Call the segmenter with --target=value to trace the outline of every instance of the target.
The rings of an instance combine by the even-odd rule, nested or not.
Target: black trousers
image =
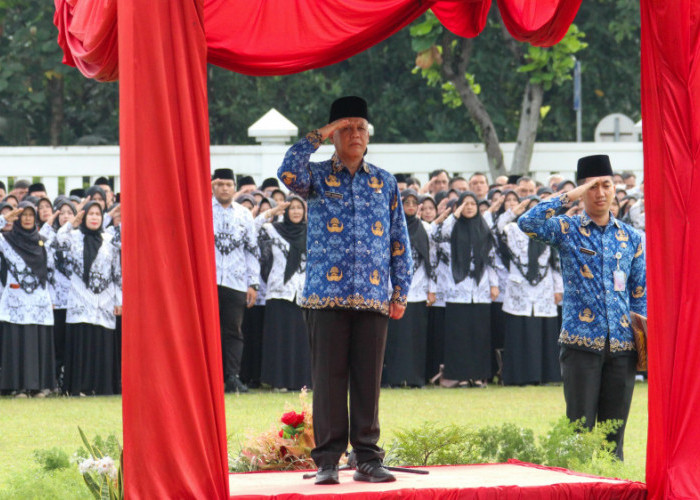
[[[218,293],[219,313],[221,336],[224,380],[228,380],[239,375],[240,371],[242,354],[244,343],[244,339],[241,327],[246,306],[246,293],[222,286],[218,286]]]
[[[560,349],[560,361],[567,415],[571,422],[586,417],[585,427],[592,429],[596,420],[600,422],[613,419],[622,421],[621,427],[614,433],[608,436],[609,441],[616,443],[615,453],[621,461],[624,457],[623,453],[624,433],[629,412],[634,388],[636,371],[636,356],[623,355],[614,357],[610,355],[608,343],[603,354],[564,347]]]
[[[383,459],[385,453],[377,444],[380,433],[378,417],[378,405],[381,376],[387,333],[388,317],[375,312],[344,310],[304,310],[311,347],[313,394],[314,433],[316,445],[311,455],[318,467],[336,464],[347,448],[348,437],[359,463],[375,459]],[[349,390],[350,409],[348,418],[348,386]]]

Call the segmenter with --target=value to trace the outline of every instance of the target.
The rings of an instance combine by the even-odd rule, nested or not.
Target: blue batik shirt
[[[555,197],[538,204],[519,218],[518,225],[525,233],[559,249],[564,285],[563,320],[559,343],[564,346],[600,353],[604,352],[606,341],[608,337],[611,355],[636,354],[631,326],[630,311],[646,316],[646,267],[641,235],[633,228],[610,215],[610,220],[604,228],[596,225],[586,213],[571,217],[565,215],[553,216],[563,206],[560,197]],[[624,290],[615,291],[613,273],[618,269],[624,272],[625,280]]]
[[[307,135],[289,149],[277,175],[289,189],[308,201],[307,259],[306,279],[301,301],[302,306],[311,309],[347,309],[373,311],[388,315],[391,301],[405,306],[412,275],[411,248],[405,219],[396,180],[392,174],[366,162],[352,175],[335,155],[329,160],[313,164],[308,160],[318,147],[319,140],[311,141]]]

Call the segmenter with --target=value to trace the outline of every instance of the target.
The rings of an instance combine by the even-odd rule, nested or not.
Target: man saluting
[[[349,96],[333,101],[328,124],[311,132],[289,149],[277,175],[289,189],[308,200],[307,272],[302,301],[311,342],[315,447],[311,455],[319,469],[316,484],[338,484],[338,462],[350,440],[358,462],[354,480],[385,483],[396,479],[382,465],[384,452],[377,444],[379,436],[378,405],[381,375],[389,316],[397,320],[404,314],[412,267],[409,237],[395,176],[363,160],[369,140],[367,103],[359,97]],[[334,144],[335,153],[330,160],[311,164],[308,159],[327,138]],[[350,414],[348,423],[348,384],[350,395]]]
[[[622,420],[622,425],[609,439],[615,442],[617,458],[623,459],[623,438],[634,387],[637,356],[631,328],[630,311],[646,316],[646,275],[642,236],[630,226],[616,219],[609,211],[615,192],[612,169],[607,154],[580,158],[577,168],[578,188],[542,202],[521,217],[517,223],[523,231],[559,249],[564,283],[563,323],[559,341],[561,346],[560,360],[568,418],[572,421],[585,417],[585,426],[592,428],[595,421]],[[583,199],[584,213],[573,217],[554,215],[564,204]]]

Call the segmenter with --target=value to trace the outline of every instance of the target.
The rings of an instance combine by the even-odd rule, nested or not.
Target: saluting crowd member
[[[446,308],[445,319],[445,336],[443,385],[455,386],[461,382],[467,382],[471,385],[485,387],[491,372],[490,303],[499,296],[498,277],[492,264],[495,256],[493,238],[485,220],[478,212],[478,199],[473,192],[464,192],[455,203],[455,212],[434,228],[432,238],[449,265],[440,266],[438,279],[445,291]]]
[[[557,305],[562,300],[563,288],[562,278],[559,270],[558,257],[545,243],[530,238],[517,226],[516,219],[539,202],[538,197],[530,196],[521,201],[516,207],[508,210],[499,217],[497,225],[507,247],[509,267],[502,310],[505,314],[503,365],[503,380],[506,385],[536,384],[560,381],[557,340],[559,332],[559,323]]]
[[[118,347],[115,334],[116,318],[122,311],[121,266],[119,248],[113,244],[113,233],[103,229],[103,210],[99,201],[89,201],[75,217],[68,216],[68,221],[56,233],[57,244],[68,256],[72,265],[71,286],[68,297],[66,318],[65,389],[71,395],[108,395],[115,394],[119,390],[118,368],[115,364]]]
[[[22,202],[17,209],[0,218],[0,226],[12,222],[12,231],[0,235],[0,249],[1,269],[6,285],[0,300],[0,320],[2,324],[2,371],[0,375],[0,389],[4,392],[14,392],[21,397],[46,395],[55,388],[55,376],[52,302],[49,290],[49,268],[53,265],[44,240],[37,229],[38,214],[35,206],[28,202]]]
[[[585,416],[585,425],[590,428],[598,421],[618,419],[624,423],[611,438],[617,445],[616,454],[622,460],[625,424],[628,416],[634,387],[637,355],[632,333],[630,313],[634,312],[646,316],[646,268],[641,234],[611,215],[610,208],[615,192],[612,167],[608,155],[596,155],[580,158],[577,167],[578,188],[544,201],[519,218],[518,224],[523,231],[559,249],[564,281],[563,325],[559,340],[561,347],[560,360],[568,418],[573,421]],[[563,205],[583,199],[584,213],[576,216],[554,215]]]
[[[235,183],[232,169],[217,169],[214,173],[212,181],[213,197],[212,201],[217,281],[225,388],[227,392],[247,392],[249,388],[239,379],[244,342],[241,326],[245,309],[254,306],[259,286],[260,265],[258,258],[257,236],[251,211],[232,200],[235,193]]]
[[[316,484],[338,484],[338,460],[346,450],[349,437],[358,462],[354,480],[376,482],[392,481],[396,478],[382,466],[384,452],[377,444],[379,437],[378,404],[382,366],[389,318],[400,319],[404,313],[411,277],[412,261],[406,223],[396,181],[393,175],[366,162],[364,157],[369,139],[367,103],[359,97],[350,96],[339,99],[332,103],[329,124],[308,134],[289,149],[277,174],[286,186],[308,201],[307,274],[302,300],[311,342],[312,360],[314,431],[316,446],[311,454],[318,468]],[[310,163],[309,158],[327,138],[336,146],[332,159],[319,163]],[[349,427],[348,422],[348,386],[350,394]]]
[[[46,238],[49,250],[53,256],[54,265],[50,275],[50,291],[53,304],[54,328],[54,340],[57,383],[62,390],[65,362],[66,318],[68,299],[71,288],[72,265],[70,259],[70,248],[67,243],[59,244],[55,236],[60,227],[71,221],[77,213],[76,209],[68,198],[61,198],[56,201],[55,207],[56,211],[50,216],[48,220],[40,229],[40,234]]]
[[[413,278],[407,296],[407,305],[405,313],[401,319],[389,321],[382,383],[389,386],[397,386],[422,387],[426,380],[426,361],[428,314],[428,308],[436,301],[437,279],[434,267],[436,256],[435,249],[429,237],[431,225],[417,217],[419,196],[416,191],[408,189],[401,192],[403,206],[409,234],[413,264]]]
[[[307,234],[306,203],[299,196],[290,196],[286,204],[282,222],[265,223],[259,231],[258,242],[261,254],[261,273],[267,284],[265,314],[262,341],[262,367],[260,380],[274,388],[298,390],[306,386],[311,386],[311,363],[308,336],[300,305],[306,272],[306,238]]]

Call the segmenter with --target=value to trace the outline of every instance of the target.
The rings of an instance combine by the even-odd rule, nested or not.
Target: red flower
[[[282,423],[283,423],[292,427],[297,427],[302,424],[303,424],[304,420],[304,412],[298,415],[295,411],[291,411],[283,414],[281,419]]]
[[[280,430],[279,433],[279,437],[284,438],[284,435],[283,430]]]

